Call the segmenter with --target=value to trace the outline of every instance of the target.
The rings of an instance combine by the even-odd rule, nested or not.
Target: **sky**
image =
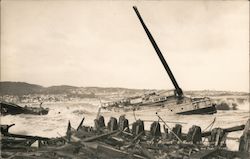
[[[55,1],[39,1],[25,0],[13,1],[1,0],[1,81],[21,81],[45,86],[60,85],[116,87],[147,89],[174,89],[173,85],[162,65],[131,6],[136,6],[169,65],[180,87],[184,90],[204,90],[249,91],[249,2],[245,1],[125,1],[65,1],[61,0]]]

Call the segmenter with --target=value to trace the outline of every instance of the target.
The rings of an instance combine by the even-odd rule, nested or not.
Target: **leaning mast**
[[[180,97],[184,96],[183,95],[183,92],[181,88],[179,86],[172,72],[169,67],[160,50],[154,39],[144,22],[136,6],[133,6],[133,8],[139,19],[148,37],[156,52],[165,69],[169,76],[175,88],[177,96]]]

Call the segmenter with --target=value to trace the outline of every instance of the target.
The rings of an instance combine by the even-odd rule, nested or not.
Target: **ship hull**
[[[144,105],[133,107],[116,107],[112,109],[108,110],[110,111],[122,113],[127,113],[135,111],[137,113],[144,113],[153,112],[151,113],[160,112],[166,114],[177,114],[184,115],[203,114],[212,114],[217,113],[217,110],[215,105],[210,103],[207,103],[207,101],[191,102],[187,100],[182,103],[178,104],[164,103],[156,103],[148,105]]]
[[[214,105],[212,106],[203,108],[191,110],[183,112],[178,113],[176,114],[186,115],[201,114],[212,114],[217,113],[217,110],[215,106]]]

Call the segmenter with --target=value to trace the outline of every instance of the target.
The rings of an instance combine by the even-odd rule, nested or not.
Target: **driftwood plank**
[[[207,158],[218,151],[218,150],[216,147],[215,149],[209,150],[202,150],[198,152],[191,155],[190,154],[190,158],[195,159],[206,159]]]
[[[130,154],[124,151],[119,150],[109,146],[100,144],[99,146],[98,144],[97,151],[100,152],[105,153],[109,156],[113,158],[127,158],[131,155]],[[139,155],[133,154],[135,155],[132,155],[134,159],[147,159],[144,157]]]
[[[81,141],[85,142],[89,142],[103,138],[107,137],[118,132],[120,130],[116,130],[116,131],[109,132],[104,134],[99,135],[86,138],[81,140]]]

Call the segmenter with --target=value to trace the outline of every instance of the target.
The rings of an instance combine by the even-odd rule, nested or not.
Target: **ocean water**
[[[1,124],[15,124],[15,126],[11,127],[9,131],[12,133],[16,133],[28,135],[33,135],[47,137],[57,137],[64,136],[66,132],[68,123],[70,121],[72,127],[77,128],[83,117],[85,116],[84,125],[89,126],[93,126],[94,124],[93,120],[96,118],[98,110],[100,104],[98,100],[86,100],[81,102],[51,103],[44,103],[42,107],[48,107],[50,110],[48,114],[41,116],[24,114],[18,115],[7,115],[1,117]],[[193,125],[198,125],[204,130],[214,119],[215,121],[213,128],[217,127],[226,128],[239,125],[246,123],[249,117],[249,103],[244,103],[239,105],[237,110],[218,111],[218,113],[211,115],[181,115],[158,113],[167,123],[172,128],[176,123],[174,122],[181,122],[183,132],[187,133],[189,128]],[[126,118],[129,119],[129,123],[133,122],[137,119],[146,120],[145,125],[145,129],[149,130],[150,124],[154,121],[158,120],[154,110],[146,111],[142,113],[137,113],[135,110],[135,113],[130,112],[125,114]],[[227,140],[227,145],[230,150],[238,150],[239,142],[237,139]],[[104,111],[100,113],[105,117],[106,124],[111,116],[118,118],[122,113],[116,113]],[[235,137],[239,138],[242,134],[242,131],[235,132],[229,133],[229,137]],[[37,104],[29,104],[36,107],[40,106]]]

